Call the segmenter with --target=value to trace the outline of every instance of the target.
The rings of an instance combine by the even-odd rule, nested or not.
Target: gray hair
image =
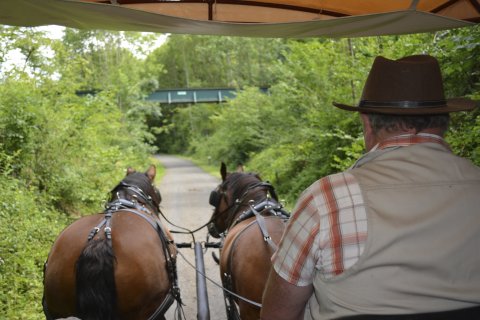
[[[367,115],[374,133],[378,133],[382,129],[389,133],[414,129],[417,133],[423,130],[431,128],[440,128],[444,132],[448,129],[450,117],[448,113],[444,114],[426,115],[400,115],[380,114],[370,113],[365,115]]]

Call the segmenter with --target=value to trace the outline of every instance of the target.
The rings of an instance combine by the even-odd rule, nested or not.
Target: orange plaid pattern
[[[324,178],[314,183],[302,194],[292,215],[291,220],[280,243],[278,250],[272,258],[276,272],[292,284],[304,286],[312,283],[315,269],[319,270],[325,277],[329,278],[339,274],[356,262],[363,251],[367,235],[367,222],[363,199],[361,195],[359,186],[354,176],[348,173],[338,173]]]

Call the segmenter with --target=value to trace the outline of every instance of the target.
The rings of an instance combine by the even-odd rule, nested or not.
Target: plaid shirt
[[[340,274],[357,262],[364,250],[367,237],[367,215],[364,202],[359,185],[354,176],[347,171],[325,177],[315,182],[303,192],[297,203],[277,251],[272,258],[274,268],[279,275],[290,283],[299,286],[305,286],[312,283],[316,271],[321,273],[327,279]],[[403,135],[390,138],[375,146],[372,150],[411,145],[419,143],[438,143],[448,147],[447,143],[439,136],[428,134],[420,134],[416,135]]]

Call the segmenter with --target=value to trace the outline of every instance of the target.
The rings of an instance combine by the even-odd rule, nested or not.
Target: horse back
[[[144,319],[151,315],[167,294],[170,284],[165,266],[166,262],[162,244],[156,230],[143,218],[129,212],[115,212],[111,218],[112,244],[115,262],[114,275],[118,302],[119,314],[122,314],[122,319]],[[64,230],[57,238],[50,252],[45,273],[45,301],[51,314],[55,317],[63,317],[75,314],[76,303],[75,298],[75,275],[76,262],[87,244],[88,237],[92,229],[98,225],[104,218],[104,213],[80,218]],[[100,230],[93,240],[100,240],[105,238],[103,230]]]
[[[85,246],[90,230],[100,222],[103,218],[102,213],[97,215],[87,216],[80,218],[63,230],[56,239],[49,253],[44,278],[44,297],[50,313],[55,317],[72,315],[75,309],[75,265],[77,260]]]
[[[231,278],[230,280],[224,278],[224,281],[231,281],[232,290],[241,296],[261,304],[263,292],[271,266],[271,257],[273,254],[273,250],[264,239],[259,227],[254,217],[241,222],[230,229],[222,249],[220,267],[222,276],[229,274]],[[286,225],[283,219],[272,216],[266,216],[265,221],[268,232],[273,241],[278,245]],[[257,319],[259,315],[259,308],[244,302],[238,300],[242,319]]]
[[[166,266],[166,260],[164,248],[157,232],[146,220],[136,215],[127,213],[117,213],[112,223],[112,241],[117,262],[115,272],[115,276],[118,295],[118,305],[122,314],[127,315],[126,319],[146,319],[151,315],[166,296],[170,288],[170,281]],[[171,245],[170,252],[175,256],[175,246]]]

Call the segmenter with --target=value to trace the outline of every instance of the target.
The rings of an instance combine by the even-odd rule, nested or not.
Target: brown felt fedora
[[[438,62],[434,57],[427,55],[414,55],[395,60],[391,60],[380,56],[375,59],[365,84],[361,100],[357,106],[351,106],[335,102],[333,104],[340,109],[368,113],[396,114],[401,115],[439,114],[451,112],[473,110],[476,106],[476,101],[464,98],[445,99],[441,72]]]

